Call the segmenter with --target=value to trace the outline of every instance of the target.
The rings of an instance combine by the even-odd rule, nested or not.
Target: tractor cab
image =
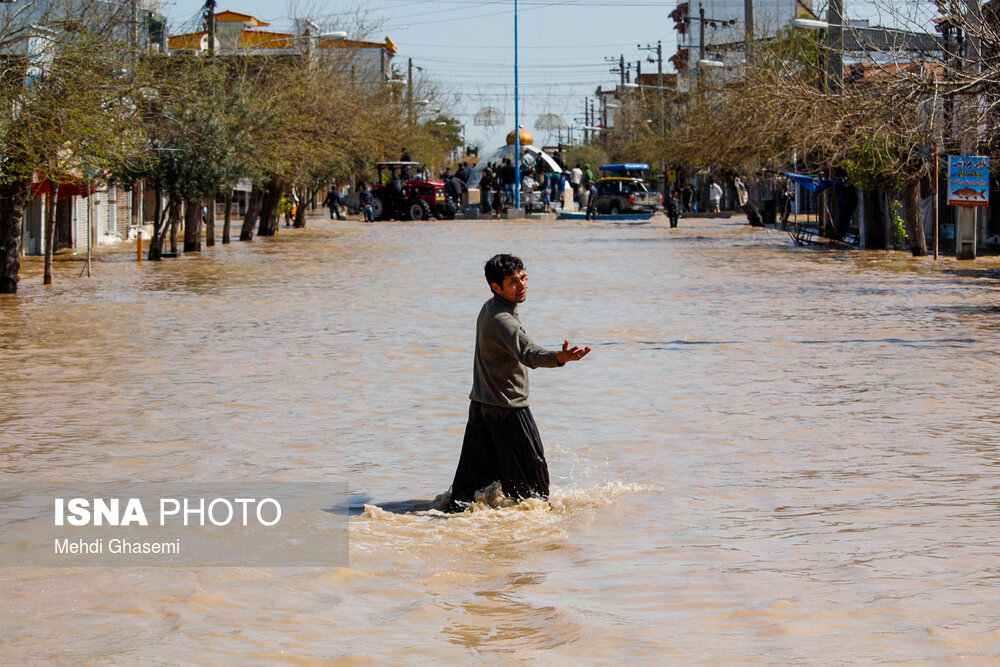
[[[384,162],[375,164],[378,175],[378,183],[384,185],[388,185],[394,181],[400,181],[404,183],[408,181],[419,177],[426,181],[426,173],[419,162]]]

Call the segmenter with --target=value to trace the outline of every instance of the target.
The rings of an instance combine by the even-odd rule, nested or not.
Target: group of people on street
[[[557,201],[561,209],[566,206],[564,193],[568,184],[574,201],[585,206],[587,219],[596,219],[597,185],[591,166],[577,161],[571,169],[566,167],[558,150],[552,157],[562,172],[555,172],[542,160],[523,159],[521,167],[521,191],[529,209],[534,204],[547,213]],[[514,202],[516,169],[510,158],[504,157],[500,164],[488,163],[482,173],[479,184],[483,213],[499,218]],[[672,227],[676,227],[682,213],[699,213],[699,198],[692,183],[671,184],[664,198],[664,210]],[[453,174],[447,167],[439,177],[444,182],[447,199],[459,207],[473,172],[468,162],[462,162]],[[331,220],[345,220],[345,198],[335,184],[328,192],[322,204],[329,209]],[[705,210],[710,213],[719,213],[724,192],[722,185],[711,177],[704,192]],[[361,182],[358,189],[358,204],[366,222],[374,222],[374,197],[367,185]],[[787,221],[794,197],[794,189],[786,182],[782,188],[775,188],[779,202],[777,209],[782,223]],[[290,208],[297,206],[298,200],[293,194],[294,200],[289,197]],[[403,157],[408,157],[404,148]]]
[[[681,213],[698,213],[698,205],[693,186],[689,183],[679,186],[670,186],[664,201],[664,210],[670,222],[670,228],[677,228]],[[708,187],[708,212],[720,212],[721,200],[723,194],[723,188],[714,179],[710,179]]]
[[[481,202],[483,213],[489,215],[491,214],[498,218],[514,201],[514,186],[517,179],[516,168],[509,157],[504,157],[499,166],[494,163],[488,163],[481,176],[479,186],[481,194]]]
[[[542,212],[549,212],[556,203],[562,208],[566,207],[565,194],[566,185],[570,186],[574,203],[581,203],[583,193],[589,193],[596,180],[590,165],[577,162],[573,168],[567,168],[558,150],[551,157],[559,168],[558,173],[542,160],[523,160],[521,166],[521,178],[520,189],[529,209],[536,205]],[[484,213],[499,215],[514,202],[514,186],[517,180],[516,168],[511,159],[504,156],[500,164],[489,163],[483,171],[479,185],[482,195],[482,208]]]
[[[322,204],[323,206],[328,207],[331,220],[345,220],[346,218],[342,212],[342,208],[344,203],[342,195],[335,184],[328,192]]]
[[[467,162],[463,162],[453,175],[448,167],[440,176],[441,180],[445,183],[445,191],[447,199],[457,206],[461,206],[463,193],[468,190],[467,183],[471,174],[471,169]]]

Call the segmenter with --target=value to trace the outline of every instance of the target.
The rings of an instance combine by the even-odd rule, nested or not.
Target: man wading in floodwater
[[[497,254],[485,264],[485,276],[494,296],[483,305],[478,317],[474,361],[474,375],[469,416],[459,463],[452,486],[450,511],[462,511],[461,503],[472,503],[475,492],[499,481],[505,496],[517,499],[536,497],[547,499],[549,494],[549,476],[541,440],[528,405],[529,390],[527,368],[563,366],[567,362],[581,359],[590,352],[590,347],[571,346],[565,340],[560,351],[547,350],[536,345],[528,337],[519,320],[517,305],[525,301],[527,277],[522,261],[513,255]]]

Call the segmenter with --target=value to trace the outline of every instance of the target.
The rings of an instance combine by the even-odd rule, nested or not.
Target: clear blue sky
[[[366,37],[380,41],[388,35],[399,48],[395,64],[405,72],[407,58],[445,93],[445,106],[464,123],[467,139],[488,149],[502,144],[504,135],[514,126],[514,39],[513,0],[380,0],[367,3],[330,2],[297,0],[295,4],[261,0],[217,0],[218,11],[230,10],[253,15],[280,29],[288,28],[290,15],[312,17],[326,29],[347,29],[353,36],[360,16],[370,27]],[[604,61],[622,54],[633,65],[641,58],[643,72],[656,72],[656,65],[646,59],[656,54],[636,49],[637,45],[663,43],[664,72],[674,71],[666,60],[676,52],[676,36],[669,15],[677,0],[518,0],[520,104],[520,123],[535,134],[537,145],[556,140],[534,126],[539,114],[560,114],[570,125],[583,126],[583,102],[599,86],[612,87],[619,77],[609,70],[617,64]],[[165,3],[164,8],[173,32],[192,30],[204,0],[177,0]],[[893,23],[884,7],[880,13],[871,0],[845,0],[848,16],[870,18],[887,26]],[[485,105],[501,109],[507,118],[504,127],[491,129],[473,126],[473,115]],[[884,2],[907,12],[916,5],[911,1]],[[826,0],[816,0],[815,7],[825,10]]]

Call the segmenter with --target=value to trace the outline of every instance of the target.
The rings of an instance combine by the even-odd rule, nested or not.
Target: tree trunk
[[[260,223],[258,229],[258,235],[263,236],[272,236],[276,234],[278,229],[277,209],[280,202],[283,186],[277,177],[273,177],[267,187],[265,195],[262,202],[261,209]]]
[[[293,225],[296,228],[304,228],[306,225],[306,201],[300,201],[297,208]]]
[[[1000,183],[998,183],[996,178],[991,178],[989,192],[989,210],[987,231],[989,236],[1000,235]]]
[[[158,185],[155,189],[154,216],[152,236],[150,242],[147,258],[152,261],[160,261],[162,258],[162,248],[164,239],[165,223],[167,218],[164,214],[162,203],[162,190]]]
[[[840,240],[844,239],[850,226],[850,222],[847,208],[849,208],[845,200],[848,195],[846,189],[853,187],[850,183],[840,182],[825,190],[826,199],[824,203],[828,209],[827,229],[822,230],[820,235],[829,238]]]
[[[19,278],[20,260],[23,231],[24,210],[28,200],[30,191],[30,183],[26,181],[0,185],[0,294],[12,294],[17,292]]]
[[[186,199],[184,242],[184,252],[201,252],[201,239],[203,212],[203,204],[201,199]]]
[[[167,205],[167,210],[170,228],[170,254],[177,255],[177,229],[181,224],[181,207],[183,203],[178,195],[170,195],[170,201]]]
[[[750,225],[756,227],[764,227],[764,223],[762,215],[753,202],[748,200],[745,205],[741,206],[741,210],[746,214]]]
[[[748,222],[751,226],[760,227],[764,227],[764,222],[760,212],[751,200],[746,186],[740,178],[737,177],[733,179],[737,195],[737,204],[740,208],[747,216]]]
[[[170,213],[169,217],[170,231],[170,250],[171,254],[176,256],[178,254],[177,235],[181,217],[182,200],[171,194],[169,208]]]
[[[45,232],[44,237],[45,241],[44,248],[44,268],[43,285],[51,285],[53,281],[52,274],[53,253],[55,240],[56,218],[56,213],[55,198],[58,192],[58,185],[55,181],[49,180],[50,191],[46,198],[44,225]]]
[[[257,185],[253,185],[249,198],[241,230],[240,241],[253,241],[254,229],[256,225],[259,213],[263,192]]]
[[[215,245],[215,228],[216,206],[216,197],[215,193],[212,193],[207,202],[207,208],[208,210],[205,223],[205,228],[206,246],[211,247]]]
[[[230,244],[232,208],[232,189],[226,191],[224,210],[224,220],[222,236],[222,244]]]
[[[892,218],[893,212],[890,204],[889,193],[884,190],[880,190],[883,215],[883,232],[885,236],[885,245],[882,249],[888,250],[890,239],[894,237],[893,231],[894,226]]]
[[[907,233],[912,254],[915,257],[927,256],[927,246],[921,212],[920,179],[907,180],[904,186],[904,213]]]
[[[269,231],[268,217],[269,215],[268,210],[270,206],[271,195],[270,194],[270,185],[268,187],[262,190],[261,195],[259,218],[257,232],[257,236],[267,236]]]
[[[885,218],[883,209],[881,191],[873,190],[863,192],[864,201],[865,249],[872,249],[885,250],[887,245],[885,229]]]

